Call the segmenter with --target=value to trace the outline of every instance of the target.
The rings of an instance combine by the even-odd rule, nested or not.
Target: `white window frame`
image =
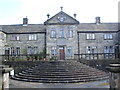
[[[111,33],[108,33],[104,34],[104,39],[107,40],[112,40],[113,38],[113,34]]]
[[[37,34],[29,34],[29,36],[28,40],[37,40]]]
[[[67,47],[67,52],[68,56],[72,56],[72,47],[70,46]]]
[[[16,47],[16,54],[19,55],[20,55],[20,47]]]
[[[52,38],[56,38],[56,31],[55,30],[51,30],[51,36]]]
[[[11,40],[19,41],[20,39],[20,35],[16,34],[12,34],[11,36]]]
[[[97,47],[98,46],[87,46],[86,48],[86,52],[87,54],[91,54],[92,52],[92,54],[96,53]]]
[[[95,40],[95,33],[87,33],[86,35],[86,39],[89,40]]]
[[[64,28],[60,28],[59,33],[59,38],[64,38]]]
[[[109,46],[104,46],[104,53],[109,53]]]
[[[38,47],[34,47],[28,46],[28,52],[27,50],[28,54],[37,54],[38,52]]]
[[[51,54],[52,56],[56,56],[57,54],[57,49],[54,45],[52,48],[51,46]]]
[[[110,46],[110,48],[109,52],[111,53],[115,53],[115,51],[114,46]]]
[[[68,27],[68,33],[67,34],[68,38],[72,38],[73,36],[73,31],[72,27]]]

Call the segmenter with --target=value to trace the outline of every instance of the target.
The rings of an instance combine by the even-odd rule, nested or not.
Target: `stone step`
[[[94,81],[108,78],[108,75],[106,73],[91,67],[85,65],[78,62],[68,61],[69,62],[65,61],[54,61],[56,62],[50,61],[51,62],[46,61],[48,62],[41,62],[37,64],[39,65],[32,66],[32,67],[25,70],[17,74],[13,77],[12,78],[16,80],[19,80],[32,82],[49,83],[68,83],[85,82]]]

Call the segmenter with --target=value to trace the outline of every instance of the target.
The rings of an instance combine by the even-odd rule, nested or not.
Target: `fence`
[[[4,61],[11,61],[9,60],[14,61],[33,61],[46,60],[47,57],[48,61],[50,59],[49,56],[50,55],[46,55],[46,58],[45,57],[45,56],[44,56],[37,54],[21,54],[19,55],[0,55],[0,62],[1,60]],[[93,60],[108,59],[120,59],[120,53],[96,53],[92,54],[74,54],[74,59],[78,60],[82,59],[87,60],[92,60],[93,58]]]
[[[92,60],[92,59],[95,60],[100,59],[98,60],[103,59],[120,59],[120,53],[95,53],[93,54],[74,54],[74,59],[81,60],[79,59]]]

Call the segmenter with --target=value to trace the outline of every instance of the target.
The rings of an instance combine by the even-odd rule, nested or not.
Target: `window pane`
[[[114,53],[114,46],[110,46],[110,53]]]
[[[109,33],[108,34],[104,34],[104,39],[113,39],[113,35]]]
[[[59,37],[63,38],[64,36],[64,28],[62,26],[59,31]]]
[[[90,46],[87,46],[86,49],[86,53],[88,53],[89,54],[91,50],[90,51]]]
[[[20,36],[18,35],[11,35],[11,40],[19,40],[20,38]]]
[[[95,34],[92,34],[91,33],[92,37],[91,39],[95,39]]]
[[[56,37],[56,31],[51,31],[51,37]]]
[[[111,33],[109,36],[109,39],[112,39],[113,38]]]
[[[60,36],[58,37],[64,37],[64,33],[63,30],[60,30]]]
[[[29,40],[37,40],[37,35],[35,34],[30,34],[29,36]]]
[[[51,47],[51,53],[53,56],[57,55],[56,47]]]
[[[19,55],[20,53],[20,47],[16,47],[16,54]]]
[[[68,56],[72,56],[72,47],[70,46],[67,48],[68,52]]]
[[[104,46],[104,53],[109,53],[109,49],[108,46]]]
[[[68,30],[68,37],[71,37],[69,38],[73,37],[73,31],[72,30]]]
[[[95,34],[91,33],[87,34],[87,39],[93,40],[94,38],[95,40]]]

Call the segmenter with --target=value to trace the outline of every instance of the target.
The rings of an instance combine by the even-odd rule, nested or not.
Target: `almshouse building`
[[[4,47],[5,54],[9,54],[12,55],[17,54],[15,55],[24,54],[37,54],[43,51],[44,49],[46,52],[47,58],[49,58],[56,57],[56,58],[61,60],[68,59],[74,59],[76,55],[80,59],[84,58],[89,59],[93,59],[103,58],[102,54],[106,54],[104,57],[109,58],[108,55],[109,52],[110,54],[110,58],[114,58],[117,48],[116,50],[116,45],[119,41],[119,34],[118,36],[119,31],[118,27],[118,23],[101,23],[100,21],[100,17],[96,17],[95,19],[95,23],[81,23],[75,19],[76,15],[74,13],[74,17],[70,16],[61,10],[60,12],[53,16],[54,17],[49,18],[49,14],[48,16],[47,14],[48,18],[44,23],[45,24],[28,24],[28,19],[26,18],[23,19],[23,24],[13,25],[1,25],[1,32],[4,32],[6,35],[6,43],[7,43]],[[97,55],[100,54],[100,56]],[[93,55],[95,56],[90,56]]]

